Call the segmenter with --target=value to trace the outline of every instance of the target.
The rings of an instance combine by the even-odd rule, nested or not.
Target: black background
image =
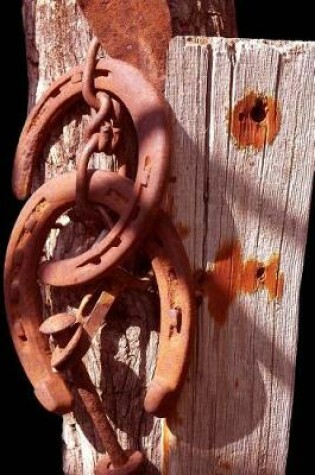
[[[0,321],[1,401],[1,440],[2,454],[1,467],[11,467],[0,470],[5,474],[31,473],[33,475],[57,475],[62,473],[62,466],[60,442],[61,422],[59,418],[44,411],[37,402],[21,368],[13,349],[6,325],[4,308],[2,304]],[[1,82],[1,90],[4,97],[1,114],[5,121],[1,128],[1,239],[1,263],[3,258],[10,231],[21,205],[12,197],[10,181],[13,155],[20,131],[26,116],[27,92],[26,64],[21,14],[21,2],[17,0],[5,2],[1,16],[2,51]],[[314,197],[311,212],[310,226],[301,293],[299,340],[295,397],[291,433],[287,475],[303,475],[307,473],[306,466],[312,466],[311,454],[306,447],[306,436],[312,429],[309,417],[310,409],[306,399],[308,377],[306,367],[307,356],[310,348],[312,296],[312,271],[315,261],[315,247],[313,243],[315,235],[315,199]],[[285,0],[259,2],[251,0],[237,0],[239,36],[249,38],[290,39],[315,40],[315,30],[310,20],[313,16],[311,11],[312,3],[305,0],[298,2],[298,6],[292,9]],[[275,13],[274,6],[278,7]]]

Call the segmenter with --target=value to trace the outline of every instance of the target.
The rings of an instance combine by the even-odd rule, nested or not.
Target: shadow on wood
[[[306,73],[313,63],[314,49],[313,44],[196,38],[178,38],[173,41],[170,51],[167,96],[174,111],[172,171],[168,206],[179,230],[184,230],[183,237],[194,269],[215,277],[219,255],[220,266],[225,268],[224,278],[215,280],[216,302],[231,300],[226,318],[216,321],[214,310],[209,316],[207,299],[201,303],[190,371],[177,412],[164,429],[165,473],[206,473],[242,475],[254,475],[261,471],[281,475],[285,473],[294,383],[299,293],[306,240],[314,161],[314,150],[311,141],[314,120],[311,103],[314,97],[312,74]],[[232,108],[251,90],[263,97],[274,97],[279,105],[281,120],[279,132],[272,143],[258,150],[253,147],[239,147],[231,132]],[[256,263],[257,288],[244,293],[245,284],[241,281],[242,273],[235,269],[236,257],[228,259],[222,249],[233,249],[236,243],[241,246],[242,266],[249,262]],[[275,264],[272,271],[275,289],[283,278],[283,292],[270,299],[270,288],[261,284],[261,262],[271,273],[271,261]],[[257,126],[267,126],[263,119]],[[303,108],[303,117],[298,113]]]

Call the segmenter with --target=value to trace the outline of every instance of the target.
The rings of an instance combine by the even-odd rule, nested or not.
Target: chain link
[[[84,99],[91,109],[91,118],[84,132],[85,145],[77,164],[76,189],[76,199],[77,209],[80,214],[91,219],[98,219],[100,214],[107,225],[110,219],[105,210],[100,211],[100,207],[95,206],[91,207],[88,198],[88,167],[91,156],[95,153],[99,153],[104,152],[109,155],[113,154],[117,150],[121,133],[120,124],[122,111],[120,102],[113,98],[107,92],[96,92],[94,83],[95,75],[95,68],[100,44],[97,38],[93,38],[90,44],[87,55],[85,66],[83,70],[82,87],[82,94]]]

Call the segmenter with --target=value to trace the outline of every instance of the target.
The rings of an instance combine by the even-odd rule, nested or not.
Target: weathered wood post
[[[194,268],[200,293],[203,297],[198,317],[195,346],[188,379],[176,417],[167,422],[164,459],[171,473],[259,474],[285,474],[294,383],[297,335],[299,289],[301,279],[314,167],[314,62],[315,44],[302,43],[194,38],[176,38],[170,48],[167,95],[173,111],[173,129],[172,182],[170,186],[170,209],[184,238]]]
[[[199,307],[190,369],[176,413],[165,422],[146,415],[140,403],[147,383],[152,376],[158,340],[156,311],[152,301],[132,292],[123,299],[123,320],[117,313],[97,339],[85,362],[124,447],[144,449],[148,458],[145,474],[181,474],[252,475],[256,474],[283,475],[285,471],[292,403],[297,337],[298,299],[307,229],[309,205],[314,165],[314,44],[306,43],[230,40],[190,36],[174,39],[170,47],[166,96],[171,108],[173,141],[171,178],[166,206],[170,212],[184,241],[196,274],[196,291]],[[84,59],[91,34],[75,0],[23,0],[30,84],[30,106],[52,81]],[[170,1],[175,32],[191,35],[236,36],[233,1]],[[34,187],[54,174],[74,169],[76,155],[81,143],[85,109],[79,106],[53,131],[44,161],[36,176]],[[98,456],[98,444],[92,426],[82,415],[78,401],[75,413],[63,418],[64,474],[91,475]],[[57,229],[47,242],[47,252],[61,257],[86,244],[84,229],[69,225],[60,238]],[[47,295],[46,306],[55,312],[60,308],[78,306],[78,294],[59,291]],[[115,168],[115,157],[102,156],[95,159],[96,167]]]

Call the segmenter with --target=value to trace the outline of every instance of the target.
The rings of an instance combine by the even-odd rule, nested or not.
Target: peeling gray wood
[[[193,38],[178,38],[173,40],[170,50],[166,94],[173,110],[173,134],[172,177],[167,205],[184,240],[194,270],[203,269],[212,280],[218,305],[209,313],[206,291],[200,304],[189,373],[177,412],[164,426],[164,474],[258,475],[285,475],[294,384],[298,318],[298,302],[306,240],[315,155],[314,141],[315,111],[314,69],[315,43],[301,43]],[[240,147],[231,133],[231,110],[250,90],[277,101],[281,118],[279,131],[271,144],[265,143],[260,151],[252,147]],[[247,281],[244,275],[237,281],[236,257],[231,262],[224,276],[214,272],[228,261],[227,255],[216,258],[219,249],[226,248],[237,242],[242,251],[242,260],[267,264],[279,260],[274,276],[268,267],[268,273],[279,285],[284,278],[283,296],[271,299],[266,282],[250,293],[243,290]],[[225,320],[217,311],[230,298],[237,286],[239,290],[229,306]]]

